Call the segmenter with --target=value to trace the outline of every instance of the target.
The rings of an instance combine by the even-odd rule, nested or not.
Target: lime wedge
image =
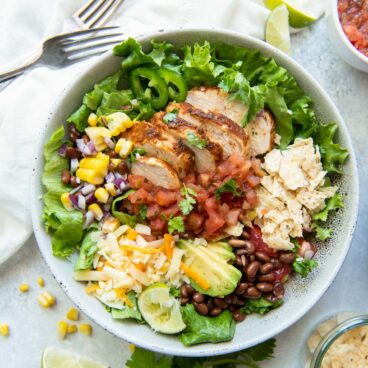
[[[285,5],[280,5],[274,9],[267,20],[266,27],[266,41],[270,44],[289,54],[290,54],[290,35],[288,23],[288,11]]]
[[[108,368],[108,366],[104,364],[99,363],[92,361],[73,352],[64,350],[58,348],[52,347],[47,347],[44,352],[42,358],[42,368]]]
[[[144,290],[140,295],[138,299],[138,306],[142,315],[145,320],[151,327],[155,331],[167,334],[174,334],[183,330],[186,326],[182,319],[179,301],[170,294],[170,288],[162,283],[157,283]]]
[[[295,0],[265,0],[265,5],[272,10],[283,3],[288,9],[289,13],[289,23],[291,27],[296,28],[300,28],[307,27],[318,19],[318,17],[311,13],[309,9],[315,7],[313,4],[316,0],[303,1],[303,2]]]

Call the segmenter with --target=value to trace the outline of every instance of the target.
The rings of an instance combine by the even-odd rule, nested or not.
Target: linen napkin
[[[74,75],[89,66],[89,61],[58,70],[54,70],[44,67],[35,69],[20,77],[0,94],[0,264],[8,258],[23,245],[32,232],[30,212],[30,178],[36,141],[39,132],[55,99],[66,84],[70,82]],[[261,0],[125,0],[109,22],[110,25],[119,25],[126,35],[136,35],[155,30],[179,27],[209,27],[226,28],[263,39],[265,24],[269,11],[261,5]],[[0,71],[4,71],[22,62],[40,46],[42,39],[63,32],[63,21],[82,5],[82,1],[70,0],[38,0],[26,1],[2,0],[0,30]]]

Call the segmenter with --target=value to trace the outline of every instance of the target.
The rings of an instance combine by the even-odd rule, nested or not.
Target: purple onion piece
[[[77,198],[78,202],[78,206],[81,210],[85,210],[86,208],[86,199],[82,194],[78,194]]]
[[[87,195],[92,192],[94,192],[96,188],[95,185],[91,184],[88,184],[84,186],[81,191],[83,195]]]
[[[120,188],[122,191],[123,192],[128,191],[126,190],[130,189],[130,186],[128,182],[125,181],[120,184]]]
[[[116,178],[114,181],[114,184],[118,187],[120,187],[121,183],[125,183],[124,179],[122,177],[118,177],[120,178]]]
[[[86,145],[85,145],[82,151],[85,156],[90,156],[92,153],[88,146]]]
[[[85,199],[86,197],[86,205],[89,205],[96,202],[97,200],[94,195],[94,192],[89,193],[88,195],[86,195]]]
[[[110,183],[114,182],[115,178],[115,177],[114,173],[111,172],[109,173],[105,176],[105,179],[106,183]]]
[[[85,215],[85,219],[83,227],[83,229],[89,228],[88,227],[93,223],[94,219],[94,213],[91,211],[87,211]]]
[[[110,149],[114,149],[115,147],[115,143],[110,139],[112,138],[106,137],[105,136],[104,140],[107,145]]]
[[[305,253],[304,258],[307,259],[312,259],[314,255],[315,254],[313,250],[307,250]]]
[[[94,141],[88,141],[87,144],[88,149],[90,150],[91,154],[96,154],[97,152],[97,151],[93,142]]]
[[[78,201],[77,196],[73,194],[69,194],[69,199],[70,199],[72,203],[75,208],[79,208],[78,205]]]
[[[67,146],[66,144],[62,144],[58,151],[58,154],[62,157],[66,157],[66,152]]]
[[[70,195],[71,193],[72,195],[76,193],[81,189],[82,189],[83,185],[79,185],[79,186],[75,188],[70,191]]]
[[[70,162],[70,169],[72,173],[76,172],[77,169],[79,165],[79,162],[77,158],[73,159],[71,159]]]
[[[85,147],[85,144],[83,139],[77,139],[75,142],[77,147],[79,151],[83,152]]]

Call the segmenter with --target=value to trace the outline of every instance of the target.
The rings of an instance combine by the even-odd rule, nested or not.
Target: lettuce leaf
[[[317,261],[313,259],[311,259],[297,258],[292,264],[293,271],[299,274],[304,278],[308,276],[310,272],[312,272],[318,265]]]
[[[127,295],[127,296],[132,303],[134,307],[130,307],[126,305],[125,305],[123,309],[118,309],[112,308],[111,311],[112,318],[117,319],[128,319],[132,318],[137,320],[141,322],[144,322],[141,314],[138,308],[136,294],[132,291],[130,291]]]
[[[213,317],[200,316],[195,310],[193,304],[187,304],[186,306],[181,308],[181,310],[184,322],[187,326],[183,333],[179,337],[180,341],[186,346],[189,346],[206,342],[215,343],[226,341],[230,341],[233,337],[235,332],[235,322],[231,313],[225,309],[219,316]]]
[[[110,93],[104,92],[103,95],[100,106],[98,107],[103,108],[107,108],[121,110],[122,107],[126,105],[131,105],[131,100],[133,100],[134,96],[131,90],[128,89],[126,90],[115,91]]]
[[[74,271],[92,269],[93,263],[93,259],[98,249],[96,241],[92,239],[93,235],[98,231],[93,230],[93,231],[88,232],[86,236],[83,239],[79,255],[76,262],[74,266]]]
[[[116,207],[118,203],[119,202],[127,198],[130,194],[135,192],[135,190],[134,189],[130,189],[122,195],[114,199],[112,203],[111,211],[113,216],[117,218],[122,224],[126,224],[133,228],[134,228],[138,220],[136,215],[130,215],[126,213],[117,210]]]
[[[316,238],[322,241],[324,241],[331,237],[332,236],[333,230],[329,228],[324,228],[319,225],[318,222],[313,222],[312,224],[312,228],[315,232],[316,234]]]
[[[67,122],[69,123],[73,123],[78,131],[83,132],[84,130],[87,126],[87,121],[88,117],[91,112],[91,111],[86,105],[82,104],[79,108],[68,117]]]
[[[313,220],[317,221],[323,221],[323,222],[327,221],[328,216],[331,210],[332,211],[341,208],[344,206],[342,195],[338,193],[335,193],[332,197],[328,199],[325,208],[321,211],[313,215]]]
[[[276,308],[277,308],[283,304],[282,300],[269,301],[263,297],[262,297],[258,299],[251,299],[247,300],[245,306],[241,308],[241,311],[246,314],[250,314],[257,313],[262,315],[267,313]]]

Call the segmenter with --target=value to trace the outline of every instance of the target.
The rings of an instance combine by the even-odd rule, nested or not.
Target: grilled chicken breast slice
[[[158,158],[152,157],[142,156],[132,163],[131,168],[131,173],[134,175],[139,175],[144,177],[153,183],[154,185],[163,187],[164,188],[172,190],[179,189],[181,185],[177,172],[166,162]]]
[[[154,115],[150,122],[155,126],[160,126],[167,130],[168,133],[177,138],[184,144],[194,153],[195,165],[196,171],[200,173],[213,172],[216,170],[216,164],[222,157],[222,148],[217,144],[210,141],[201,128],[199,128],[179,118],[176,119],[168,123],[164,123],[163,119],[167,112],[159,112]],[[200,148],[190,143],[190,136],[195,136],[205,141],[205,147]]]
[[[239,125],[241,125],[241,121],[244,116],[248,111],[248,107],[239,101],[235,100],[231,101],[229,98],[229,94],[218,87],[200,87],[198,88],[194,88],[188,92],[187,96],[186,101],[195,107],[206,112],[210,112],[220,113],[225,116],[232,120]]]
[[[179,139],[167,133],[165,129],[161,126],[152,124],[147,122],[137,122],[125,133],[125,137],[133,142],[135,146],[145,149],[147,153],[147,156],[156,157],[168,163],[178,174],[180,178],[184,178],[189,171],[192,170],[194,161],[192,153]]]
[[[275,136],[275,123],[272,115],[268,111],[262,110],[262,112],[258,114],[256,118],[245,127],[250,137],[250,152],[252,157],[254,157],[265,154],[273,149]]]
[[[249,137],[245,130],[233,121],[224,115],[210,111],[205,112],[192,106],[190,103],[170,103],[167,107],[167,111],[178,110],[178,117],[203,130],[203,131],[209,140],[221,146],[223,150],[223,158],[225,159],[235,153],[243,156],[247,158],[250,154],[249,143]]]

